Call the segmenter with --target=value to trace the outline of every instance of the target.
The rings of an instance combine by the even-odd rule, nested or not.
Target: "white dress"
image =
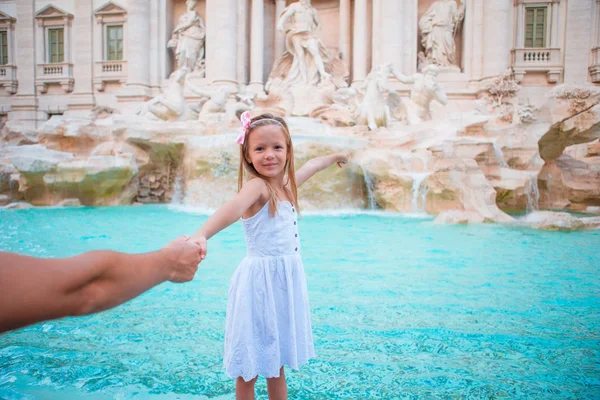
[[[305,274],[301,259],[296,210],[292,203],[279,201],[277,212],[272,218],[269,214],[269,202],[255,215],[243,221],[247,247],[247,254],[231,277],[227,309],[224,354],[224,365],[227,375],[232,378],[242,377],[246,382],[259,375],[269,378],[279,377],[280,369],[284,364],[295,370],[315,355],[311,327],[309,306]]]

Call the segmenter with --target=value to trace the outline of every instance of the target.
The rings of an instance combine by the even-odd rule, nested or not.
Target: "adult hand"
[[[198,268],[198,265],[203,258],[200,253],[200,247],[187,236],[183,236],[176,239],[167,244],[161,251],[166,258],[169,280],[176,283],[186,282],[192,280]]]

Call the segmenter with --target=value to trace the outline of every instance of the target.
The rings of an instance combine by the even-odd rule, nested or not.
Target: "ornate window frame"
[[[15,52],[14,35],[16,19],[0,11],[0,31],[4,31],[7,32],[8,55],[8,64],[4,65],[0,65],[0,86],[4,87],[8,93],[15,94],[17,91],[18,84],[16,72],[17,69],[15,61]]]
[[[73,66],[71,58],[71,34],[73,15],[51,4],[49,4],[37,12],[35,16],[37,23],[36,39],[39,44],[36,55],[37,61],[36,87],[40,93],[47,93],[47,85],[57,83],[61,85],[66,92],[72,92],[74,83],[73,74]],[[49,41],[48,30],[58,28],[62,28],[64,33],[64,60],[60,63],[50,63],[49,56]]]
[[[97,91],[103,91],[107,82],[115,81],[123,83],[127,80],[127,59],[128,55],[127,26],[127,20],[128,14],[125,8],[111,0],[101,6],[94,11],[94,15],[96,19],[96,26],[94,30],[94,43],[95,53],[94,57],[95,61],[94,66],[94,85]],[[119,25],[123,27],[123,59],[111,61],[107,60],[107,30],[109,26],[117,26]]]
[[[514,0],[513,4],[516,9],[515,30],[512,54],[512,65],[517,81],[521,82],[527,72],[546,72],[547,81],[552,84],[560,82],[564,69],[564,28],[566,21],[565,0]],[[546,46],[542,48],[525,48],[525,31],[526,9],[531,7],[546,7]]]

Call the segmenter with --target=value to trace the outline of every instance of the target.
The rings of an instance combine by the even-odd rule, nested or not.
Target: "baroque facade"
[[[275,0],[110,0],[0,0],[0,114],[4,118],[27,121],[34,127],[56,114],[76,114],[99,105],[123,109],[131,109],[158,95],[173,71],[182,66],[189,67],[197,85],[205,87],[228,87],[234,92],[243,87],[258,93],[263,93],[274,65],[286,49],[286,38],[277,28],[279,16],[294,1]],[[439,72],[439,81],[444,87],[450,103],[476,99],[484,83],[511,68],[522,89],[519,95],[533,103],[556,84],[600,84],[600,0],[454,0],[456,17],[450,33],[451,66]],[[320,20],[318,35],[324,47],[346,65],[350,85],[362,84],[373,67],[389,63],[402,74],[411,75],[423,67],[423,57],[435,58],[427,47],[433,33],[427,27],[429,12],[431,29],[435,29],[434,3],[451,2],[444,0],[311,0]],[[407,95],[415,83],[400,81],[391,76],[389,87]],[[197,24],[196,32],[182,39],[180,34],[191,24]],[[186,51],[202,62],[187,65]],[[186,92],[186,98],[194,98],[195,94]]]

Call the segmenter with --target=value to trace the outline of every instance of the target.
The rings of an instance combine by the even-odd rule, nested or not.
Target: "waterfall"
[[[426,197],[428,189],[422,192],[421,185],[423,181],[431,173],[415,173],[410,175],[413,179],[412,188],[412,193],[411,212],[424,212],[425,202]],[[421,206],[419,209],[419,200],[421,200]]]
[[[527,199],[527,213],[531,213],[531,212],[539,210],[539,190],[537,180],[537,174],[533,173],[530,177],[530,179],[527,184],[525,190],[526,195]]]
[[[491,142],[493,147],[494,152],[496,157],[499,161],[501,167],[505,168],[509,167],[505,160],[504,155],[501,149],[497,144],[495,140]]]
[[[551,200],[551,194],[552,178],[552,174],[550,173],[547,174],[546,182],[547,202],[547,209],[550,210],[551,208],[552,203]]]
[[[365,169],[362,164],[359,164],[360,167],[362,172],[364,183],[364,185],[367,191],[368,207],[368,209],[373,210],[377,208],[377,206],[374,200],[373,194],[374,188],[374,182],[372,177]]]
[[[177,176],[174,182],[173,187],[173,195],[171,200],[171,204],[181,204],[183,200],[183,177],[181,176]]]

